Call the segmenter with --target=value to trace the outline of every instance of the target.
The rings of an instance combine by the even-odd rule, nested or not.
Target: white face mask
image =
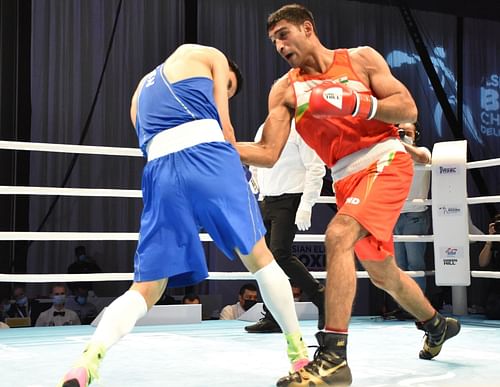
[[[65,302],[65,295],[55,295],[52,297],[54,305],[63,305]]]
[[[410,145],[414,145],[414,142],[412,137],[405,135],[402,140],[405,143]]]

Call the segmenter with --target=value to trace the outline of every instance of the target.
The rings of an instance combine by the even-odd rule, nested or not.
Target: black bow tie
[[[59,311],[54,311],[53,316],[65,316],[65,312],[64,311],[58,312]]]

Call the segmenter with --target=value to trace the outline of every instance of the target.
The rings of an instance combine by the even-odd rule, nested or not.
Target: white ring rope
[[[139,233],[99,232],[17,232],[0,232],[0,240],[20,240],[53,241],[74,241],[85,240],[102,241],[121,240],[134,241],[138,240]],[[434,239],[433,235],[394,235],[394,241],[399,242],[432,242]],[[294,239],[294,242],[324,242],[325,235],[321,234],[297,234]],[[201,242],[213,242],[212,238],[206,233],[199,234]],[[487,236],[479,235],[477,237],[485,237]]]
[[[481,235],[470,234],[469,236],[469,240],[472,242],[481,241],[500,241],[500,234],[495,234],[491,235],[487,234]]]
[[[500,272],[496,271],[471,271],[471,276],[477,278],[485,278],[500,279]]]
[[[474,204],[491,203],[495,203],[500,202],[500,195],[495,195],[497,196],[489,196],[479,197],[467,198],[466,200],[468,204]]]
[[[487,167],[491,167],[500,165],[500,158],[496,158],[494,159],[483,160],[472,162],[468,162],[466,165],[467,169],[471,169]]]
[[[137,148],[126,148],[102,146],[73,145],[65,144],[38,143],[30,142],[8,141],[0,141],[0,149],[11,150],[40,151],[62,153],[85,154],[115,156],[122,156],[143,157],[141,150]]]
[[[17,282],[34,283],[57,282],[80,282],[89,281],[93,282],[114,281],[132,281],[134,277],[134,273],[95,273],[93,274],[0,274],[0,282]],[[208,280],[251,280],[255,279],[254,275],[249,272],[209,272]],[[427,274],[433,272],[417,271],[407,271],[406,273],[412,277],[423,277]],[[310,271],[311,275],[317,279],[326,279],[326,271]],[[357,278],[369,278],[367,271],[356,271]]]
[[[0,149],[11,150],[40,151],[62,153],[85,154],[112,156],[144,157],[142,153],[138,148],[128,148],[61,144],[39,143],[12,141],[0,141]],[[99,197],[113,197],[142,198],[141,190],[119,189],[74,188],[11,186],[0,186],[0,194],[13,195],[47,195]],[[138,233],[86,232],[0,232],[0,240],[55,240],[138,240]],[[0,274],[0,282],[66,282],[89,281],[133,281],[133,273],[97,273],[95,274]],[[215,280],[246,280],[255,278],[250,272],[210,272],[208,279]],[[433,235],[394,235],[394,242],[433,242]],[[466,168],[470,169],[496,166],[500,165],[500,158],[466,163]],[[293,241],[298,242],[324,242],[324,235],[317,235],[297,234]],[[474,204],[500,202],[500,195],[483,197],[467,198],[467,204]],[[493,278],[500,279],[500,272],[482,271],[471,271],[471,276],[478,278]],[[469,235],[469,241],[500,241],[500,235]],[[415,271],[406,271],[411,277],[421,277],[433,272]],[[320,197],[316,203],[335,203],[335,197]],[[412,203],[430,206],[432,202],[431,198],[424,200],[413,200]],[[326,279],[326,272],[310,272],[316,279]],[[432,165],[417,165],[414,169],[425,170],[432,170]],[[208,234],[200,234],[200,240],[204,242],[213,241]],[[356,274],[358,278],[369,278],[367,272],[359,270]]]
[[[85,188],[68,188],[46,187],[20,186],[0,186],[0,194],[11,195],[33,195],[64,196],[102,197],[112,197],[135,198],[141,198],[142,194],[141,190],[119,189],[107,189]]]
[[[23,150],[68,153],[121,156],[143,157],[142,152],[136,148],[127,148],[103,146],[72,145],[68,144],[38,143],[13,141],[0,141],[0,149],[11,150]],[[143,193],[139,190],[119,189],[79,188],[37,187],[15,186],[0,186],[0,194],[9,195],[25,195],[74,196],[97,197],[112,197],[141,198]],[[467,163],[467,168],[476,168],[500,165],[500,158]],[[500,201],[500,195],[474,198],[467,198],[468,204],[476,204],[498,202]],[[415,199],[410,203],[428,206],[432,205],[432,199]],[[317,203],[336,203],[335,197],[325,196],[318,198]],[[417,165],[414,169],[423,170],[431,170],[432,166],[429,164],[425,165]]]
[[[41,151],[48,152],[65,153],[88,154],[114,156],[122,156],[143,157],[141,150],[137,148],[130,148],[103,146],[74,145],[70,144],[44,143],[13,141],[6,141],[2,140],[0,143],[0,149],[9,150]],[[496,158],[494,159],[484,160],[466,163],[466,168],[471,169],[496,166],[500,165],[500,158]],[[415,166],[415,169],[422,170],[431,170],[432,166],[428,164],[426,165],[419,165]]]
[[[0,282],[17,282],[34,283],[57,282],[73,282],[90,281],[94,282],[113,281],[133,281],[134,273],[96,273],[94,274],[0,274]],[[245,272],[209,272],[208,280],[250,280],[254,279],[253,273]],[[500,279],[500,272],[490,271],[471,271],[471,276],[477,278],[487,278]],[[434,271],[405,271],[410,277],[423,277],[427,275],[432,275]],[[322,271],[310,271],[311,275],[317,279],[326,279],[326,272]],[[369,278],[367,271],[356,271],[357,278]]]
[[[132,198],[142,198],[142,194],[141,190],[120,189],[77,188],[40,187],[30,186],[0,186],[0,195],[31,195],[60,196],[98,197],[109,197]],[[467,204],[496,203],[500,201],[500,195],[491,196],[467,198]],[[432,205],[432,199],[415,199],[407,202],[424,206],[428,206]],[[317,203],[336,203],[335,197],[331,196],[323,196],[318,198]]]

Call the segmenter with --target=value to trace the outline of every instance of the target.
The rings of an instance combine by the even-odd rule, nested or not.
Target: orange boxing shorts
[[[385,156],[364,169],[338,180],[335,184],[336,198],[339,214],[347,215],[353,218],[367,230],[370,235],[358,241],[355,246],[355,252],[359,260],[382,260],[389,256],[394,256],[393,230],[409,192],[413,175],[413,163],[409,154],[402,152],[389,152]]]

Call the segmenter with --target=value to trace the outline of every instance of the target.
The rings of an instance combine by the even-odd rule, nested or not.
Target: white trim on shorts
[[[333,182],[335,182],[345,177],[364,169],[381,158],[386,154],[393,151],[406,152],[405,148],[399,139],[393,138],[389,138],[370,147],[362,149],[346,156],[339,160],[331,169],[331,174]]]
[[[202,143],[213,142],[224,142],[225,140],[222,130],[217,120],[213,119],[201,119],[188,122],[163,131],[155,135],[148,143],[146,149],[149,161]]]

